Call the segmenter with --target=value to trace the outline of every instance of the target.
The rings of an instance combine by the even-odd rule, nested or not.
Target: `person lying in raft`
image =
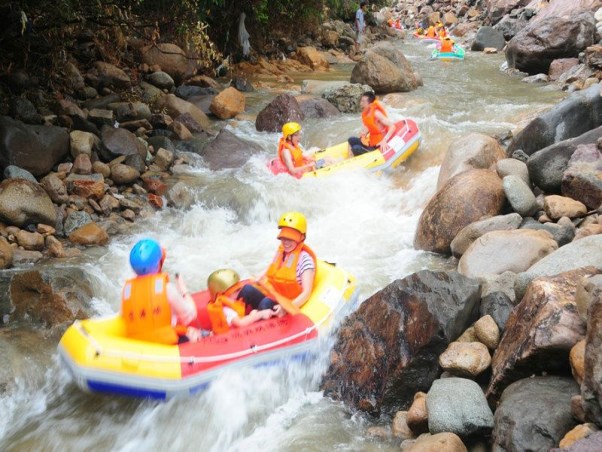
[[[312,156],[308,153],[304,153],[300,143],[300,139],[301,125],[295,122],[288,122],[282,126],[282,136],[279,141],[278,146],[278,157],[287,169],[290,174],[294,176],[299,177],[304,173],[315,169],[316,163]]]
[[[201,336],[201,331],[189,325],[197,318],[196,306],[191,296],[186,291],[182,292],[174,284],[169,282],[168,275],[161,270],[167,253],[156,240],[150,239],[143,239],[136,243],[132,249],[129,258],[130,264],[137,276],[125,282],[122,294],[121,314],[125,322],[126,332],[128,337],[145,341],[171,345],[188,341],[197,342]]]
[[[210,300],[207,306],[207,310],[213,334],[222,334],[228,332],[231,327],[237,328],[246,326],[261,320],[266,320],[277,314],[272,308],[260,310],[254,309],[247,314],[247,306],[242,298],[234,299],[235,295],[241,288],[239,275],[234,270],[228,269],[219,269],[210,274],[207,281],[207,285],[210,295]]]
[[[239,293],[239,297],[248,305],[260,312],[272,308],[276,314],[280,316],[290,313],[297,313],[302,306],[307,302],[313,290],[316,271],[316,257],[314,253],[305,243],[307,224],[305,216],[298,212],[289,212],[282,215],[278,222],[280,246],[272,262],[263,276],[259,277],[257,283],[244,285]]]
[[[363,128],[360,137],[350,137],[348,141],[350,152],[354,157],[374,150],[386,143],[393,130],[394,123],[388,117],[384,106],[377,100],[373,92],[369,91],[362,94],[360,101],[360,107],[362,111],[362,116]]]

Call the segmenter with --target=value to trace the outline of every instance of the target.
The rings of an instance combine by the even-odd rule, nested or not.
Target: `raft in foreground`
[[[395,168],[410,157],[419,148],[422,137],[416,123],[410,119],[405,119],[395,123],[395,131],[387,143],[386,149],[383,153],[378,149],[350,158],[348,154],[348,143],[346,142],[317,151],[314,155],[316,161],[332,161],[336,162],[318,169],[304,173],[300,178],[319,177],[327,176],[340,171],[367,169],[371,171],[384,171]],[[268,167],[273,174],[288,173],[287,169],[279,159],[275,158],[268,163]]]
[[[354,277],[338,267],[318,260],[315,287],[309,300],[301,309],[301,314],[292,315],[260,321],[246,327],[234,328],[224,334],[208,336],[195,343],[188,343],[177,345],[163,345],[130,339],[125,336],[125,325],[120,315],[77,321],[67,329],[58,346],[59,354],[71,373],[77,385],[86,391],[158,399],[166,399],[176,396],[193,394],[206,388],[208,384],[225,370],[246,366],[264,365],[294,358],[302,358],[317,352],[319,337],[327,334],[334,318],[346,305],[353,305],[357,296]],[[193,294],[199,313],[199,326],[210,330],[206,307],[209,299],[208,291]]]
[[[442,52],[438,49],[434,49],[431,55],[431,59],[437,59],[443,61],[460,61],[464,60],[465,51],[461,46],[454,45],[453,52]]]

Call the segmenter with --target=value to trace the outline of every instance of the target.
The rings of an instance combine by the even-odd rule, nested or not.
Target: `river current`
[[[414,118],[421,130],[424,142],[411,159],[392,173],[380,176],[360,172],[336,175],[329,178],[298,181],[284,175],[274,177],[266,170],[266,163],[275,153],[278,134],[255,132],[254,122],[233,120],[226,127],[240,137],[260,144],[263,150],[240,169],[211,172],[200,161],[183,176],[196,201],[190,211],[167,209],[138,224],[136,235],[113,239],[107,250],[88,250],[80,263],[94,280],[94,308],[99,316],[118,311],[122,282],[131,275],[127,258],[130,247],[141,237],[157,237],[169,252],[165,267],[170,274],[181,273],[191,290],[204,289],[207,276],[216,268],[231,267],[244,276],[259,274],[266,267],[277,247],[276,219],[285,211],[299,210],[308,217],[308,243],[323,260],[336,263],[357,277],[361,301],[396,279],[422,269],[452,269],[452,261],[412,249],[413,236],[420,213],[435,189],[439,168],[450,142],[471,132],[505,134],[563,97],[562,93],[549,87],[528,85],[499,71],[504,56],[468,52],[462,63],[429,62],[431,48],[411,40],[397,43],[424,80],[424,86],[406,95],[400,108],[388,108],[393,116]],[[0,328],[0,341],[5,349],[0,356],[0,366],[12,366],[16,377],[0,398],[0,450],[17,451],[115,450],[124,451],[156,450],[203,451],[245,450],[280,451],[307,450],[395,450],[393,443],[367,437],[366,430],[375,423],[322,396],[318,383],[327,363],[329,340],[324,341],[321,357],[314,363],[291,363],[286,366],[251,369],[227,373],[204,392],[188,399],[161,403],[85,394],[74,385],[59,361],[56,349],[59,337],[46,338],[37,331],[19,331],[9,343]],[[359,115],[342,115],[334,119],[305,120],[302,142],[306,147],[334,145],[357,133],[360,127]],[[323,74],[294,74],[295,79],[316,78],[325,80],[348,79],[352,66],[345,65]],[[274,93],[259,91],[249,96],[249,112],[256,113],[274,97]]]

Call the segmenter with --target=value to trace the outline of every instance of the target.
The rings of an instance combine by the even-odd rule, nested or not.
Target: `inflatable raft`
[[[348,143],[346,142],[317,151],[314,155],[316,162],[333,162],[318,169],[302,174],[300,178],[323,177],[341,171],[368,169],[372,171],[385,171],[396,167],[411,156],[419,147],[421,140],[421,134],[415,122],[409,119],[405,119],[395,123],[395,132],[388,141],[384,152],[378,149],[355,157],[349,157]],[[288,173],[287,169],[279,159],[275,158],[268,163],[268,167],[273,174]]]
[[[423,34],[419,34],[415,32],[414,31],[413,36],[418,39],[422,42],[430,44],[433,43],[439,44],[442,41],[437,37],[427,37],[427,36]]]
[[[454,52],[442,52],[438,49],[434,49],[431,55],[431,59],[436,59],[444,61],[460,61],[464,60],[465,51],[461,46],[454,45],[453,48]]]
[[[302,358],[316,353],[319,337],[327,333],[335,315],[347,305],[353,305],[356,297],[355,278],[336,266],[318,260],[315,288],[310,298],[302,308],[300,314],[259,321],[246,327],[234,328],[223,334],[204,337],[199,342],[176,345],[163,345],[130,339],[125,336],[125,325],[120,315],[77,321],[67,329],[58,346],[59,353],[78,386],[87,391],[157,399],[167,399],[175,396],[192,394],[202,390],[224,370],[245,366],[263,365],[294,358]],[[206,307],[209,299],[208,291],[193,294],[199,313],[198,326],[210,329]]]

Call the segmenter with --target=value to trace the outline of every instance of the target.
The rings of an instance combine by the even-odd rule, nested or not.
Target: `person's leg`
[[[267,297],[264,297],[260,302],[258,306],[258,310],[264,310],[268,309],[271,310],[276,304],[273,300]]]
[[[354,156],[357,156],[371,151],[375,149],[374,148],[370,148],[365,146],[362,142],[360,138],[356,137],[350,137],[348,140],[349,146],[351,151]]]
[[[252,285],[248,284],[241,289],[238,296],[243,299],[243,301],[254,309],[260,309],[259,307],[261,303],[266,297],[262,292]]]

